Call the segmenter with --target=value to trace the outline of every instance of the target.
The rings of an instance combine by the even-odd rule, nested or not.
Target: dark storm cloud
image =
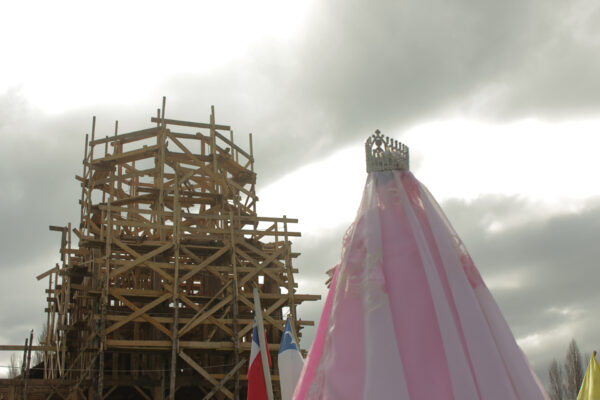
[[[365,139],[376,127],[397,138],[405,128],[426,121],[435,120],[456,112],[468,114],[477,119],[510,120],[534,116],[544,119],[566,118],[574,113],[588,114],[600,111],[600,77],[595,73],[600,65],[600,5],[587,1],[569,2],[532,0],[528,1],[450,1],[432,0],[404,2],[335,1],[318,3],[310,14],[302,35],[296,39],[285,43],[271,43],[249,50],[250,57],[203,75],[187,74],[165,81],[160,89],[180,103],[173,110],[193,109],[193,114],[209,103],[217,105],[218,117],[232,123],[239,133],[255,132],[255,149],[263,182],[268,182],[283,172],[291,170],[310,159],[316,159],[341,147]]]

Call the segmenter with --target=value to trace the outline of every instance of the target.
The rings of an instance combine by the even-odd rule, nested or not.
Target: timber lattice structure
[[[75,178],[81,183],[81,220],[79,226],[50,227],[61,232],[61,263],[37,277],[48,280],[47,299],[47,337],[39,348],[43,350],[44,362],[38,369],[38,379],[31,379],[28,396],[32,398],[61,399],[124,399],[205,398],[230,399],[245,398],[247,368],[253,323],[252,288],[258,287],[273,366],[271,370],[277,391],[276,358],[287,312],[295,323],[296,331],[314,322],[298,320],[296,308],[303,301],[320,299],[319,295],[300,294],[296,292],[293,261],[299,254],[292,251],[290,238],[301,236],[290,227],[297,219],[261,217],[257,214],[256,180],[251,133],[248,151],[234,143],[230,126],[216,124],[213,107],[208,124],[165,119],[165,98],[152,121],[153,127],[129,133],[118,133],[118,122],[110,136],[98,137],[94,117],[91,136],[86,135],[82,175]],[[22,379],[0,382],[0,396],[16,398],[22,389]]]

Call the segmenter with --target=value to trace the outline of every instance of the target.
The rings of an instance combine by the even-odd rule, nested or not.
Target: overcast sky
[[[262,1],[177,2],[140,1],[70,2],[0,2],[0,34],[3,38],[0,70],[0,210],[1,231],[0,344],[21,344],[30,329],[42,326],[45,286],[33,278],[58,261],[59,234],[47,231],[50,224],[77,223],[79,190],[73,175],[81,173],[85,132],[89,133],[92,115],[97,115],[100,135],[110,135],[116,119],[122,132],[148,127],[162,96],[167,96],[166,117],[207,122],[211,104],[216,106],[217,123],[231,124],[241,144],[252,131],[258,172],[259,214],[298,217],[303,236],[293,246],[304,254],[297,260],[301,292],[325,294],[324,272],[339,261],[342,235],[355,216],[366,176],[362,143],[376,129],[405,143],[411,148],[411,169],[436,197],[466,244],[518,340],[543,381],[551,358],[563,358],[568,341],[574,336],[584,352],[600,348],[600,324],[596,317],[598,307],[600,200],[598,185],[600,120],[600,3],[593,0],[494,0],[320,1],[290,2]],[[322,302],[303,306],[301,318],[318,320]],[[301,344],[308,348],[315,331],[307,328]],[[0,354],[0,365],[7,365],[9,354]]]

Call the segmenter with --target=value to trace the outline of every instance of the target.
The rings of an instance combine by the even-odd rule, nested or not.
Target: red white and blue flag
[[[296,342],[291,326],[290,319],[288,317],[283,334],[278,355],[278,363],[282,400],[292,400],[295,388],[298,381],[304,365],[304,361]]]
[[[251,350],[248,373],[248,387],[247,400],[268,400],[268,396],[263,369],[256,321],[255,319],[252,334],[252,343]],[[269,362],[269,366],[271,366],[271,361],[269,352],[267,351]],[[265,344],[267,343],[265,334]]]

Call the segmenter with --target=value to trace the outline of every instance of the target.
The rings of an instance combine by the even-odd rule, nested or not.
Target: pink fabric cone
[[[548,398],[516,342],[500,311],[462,243],[448,222],[439,206],[424,186],[409,171],[383,171],[369,174],[356,220],[345,237],[341,264],[337,267],[313,344],[295,393],[295,399],[497,400],[540,400]]]

